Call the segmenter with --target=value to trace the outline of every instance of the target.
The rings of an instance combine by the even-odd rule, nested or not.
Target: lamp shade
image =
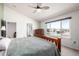
[[[2,25],[1,30],[6,30],[5,26],[3,26]]]

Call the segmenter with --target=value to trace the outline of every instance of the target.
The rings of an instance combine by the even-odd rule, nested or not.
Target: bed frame
[[[34,36],[45,39],[46,40],[51,42],[55,42],[57,48],[61,51],[61,38],[52,38],[45,35],[44,34],[44,30],[42,29],[35,29],[34,32]]]

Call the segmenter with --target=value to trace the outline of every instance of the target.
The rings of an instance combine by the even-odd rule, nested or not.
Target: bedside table
[[[5,52],[5,49],[1,50],[0,51],[0,56],[4,56]],[[0,37],[0,43],[1,41],[3,38],[4,37]],[[1,48],[1,47],[0,46],[0,48]]]
[[[0,39],[1,40],[2,40],[1,36]]]

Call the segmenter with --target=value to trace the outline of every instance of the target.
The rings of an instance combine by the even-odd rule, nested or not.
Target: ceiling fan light
[[[41,9],[37,9],[38,14],[40,11],[41,13]]]

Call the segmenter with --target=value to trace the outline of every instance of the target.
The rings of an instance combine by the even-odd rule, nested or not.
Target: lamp
[[[1,30],[4,30],[5,32],[6,29],[4,25],[3,27],[2,25]]]

